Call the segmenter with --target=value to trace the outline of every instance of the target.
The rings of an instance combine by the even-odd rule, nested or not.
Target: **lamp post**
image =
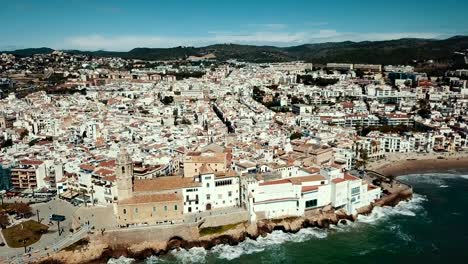
[[[37,218],[37,222],[40,223],[41,222],[40,219],[40,213],[39,215],[40,211],[38,208],[36,211]]]

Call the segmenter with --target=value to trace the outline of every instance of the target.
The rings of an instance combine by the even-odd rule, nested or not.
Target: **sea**
[[[399,179],[412,185],[415,194],[412,200],[400,203],[395,207],[375,208],[369,216],[359,216],[357,221],[333,226],[329,229],[307,228],[294,234],[277,231],[256,240],[248,239],[236,246],[220,245],[210,250],[195,248],[188,250],[174,250],[165,256],[154,256],[142,261],[136,261],[128,258],[110,259],[108,264],[151,263],[272,263],[389,263],[393,264],[414,263],[468,263],[468,175],[455,172],[448,173],[416,174],[403,176]]]

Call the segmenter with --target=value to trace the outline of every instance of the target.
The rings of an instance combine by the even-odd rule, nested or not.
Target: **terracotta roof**
[[[94,171],[95,167],[89,164],[81,164],[79,167],[84,170],[93,171]]]
[[[101,162],[99,164],[100,167],[114,168],[116,165],[116,161],[114,160],[109,160]]]
[[[96,171],[95,172],[95,173],[101,176],[108,176],[113,174],[114,172],[115,171],[104,168],[100,168]]]
[[[209,163],[224,163],[226,160],[226,154],[224,153],[206,153],[194,152],[187,154],[187,155],[184,160],[184,162],[190,162]]]
[[[278,184],[283,184],[292,183],[287,179],[283,179],[279,180],[270,181],[259,183],[259,186],[273,185]]]
[[[37,160],[33,160],[23,159],[25,160],[22,160],[21,159],[20,164],[25,165],[40,165],[44,162],[43,161]]]
[[[311,191],[318,190],[319,186],[318,185],[316,186],[303,186],[302,188],[302,192],[307,192]]]
[[[213,174],[214,172],[212,168],[205,163],[202,163],[204,164],[200,167],[200,171],[199,173],[200,175],[209,174]]]
[[[347,173],[344,174],[344,179],[347,180],[360,180],[358,177],[351,175]]]
[[[300,184],[303,182],[319,181],[323,181],[327,179],[324,176],[320,175],[311,175],[309,176],[295,177],[287,179],[289,180],[294,184]]]
[[[153,191],[155,192],[165,190],[183,189],[182,188],[198,187],[202,185],[198,182],[195,182],[192,178],[188,178],[177,176],[167,176],[165,177],[160,177],[152,179],[136,180],[134,182],[134,192],[149,192]]]
[[[116,176],[114,175],[110,175],[112,176],[108,176],[104,177],[104,180],[111,182],[115,182],[116,180]]]
[[[140,195],[134,196],[128,199],[123,200],[118,202],[120,205],[133,204],[154,203],[161,202],[178,201],[182,201],[182,197],[180,194],[178,195],[174,193],[166,193],[164,194],[160,194]]]
[[[332,182],[335,184],[340,183],[346,181],[345,179],[341,178],[335,178],[337,179],[333,179]]]

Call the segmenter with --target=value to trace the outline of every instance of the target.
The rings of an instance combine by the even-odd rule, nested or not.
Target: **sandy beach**
[[[368,167],[369,170],[373,170],[381,173],[385,175],[393,175],[397,176],[402,175],[419,173],[436,172],[440,173],[457,171],[464,172],[468,172],[468,152],[460,152],[455,154],[443,153],[392,153],[387,155],[384,159],[377,161],[371,163]]]

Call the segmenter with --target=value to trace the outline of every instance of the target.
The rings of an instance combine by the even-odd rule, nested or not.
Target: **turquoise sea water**
[[[143,263],[304,263],[438,263],[445,262],[468,263],[468,176],[458,173],[440,174],[408,175],[400,179],[413,185],[415,193],[413,200],[409,202],[403,202],[393,208],[376,208],[370,216],[360,216],[357,222],[335,226],[328,230],[312,228],[305,229],[295,234],[288,234],[280,231],[276,231],[264,238],[245,241],[236,246],[222,245],[208,251],[201,248],[197,248],[172,252],[166,256],[150,258]],[[117,260],[112,260],[108,263],[130,263],[135,261],[122,258]]]

